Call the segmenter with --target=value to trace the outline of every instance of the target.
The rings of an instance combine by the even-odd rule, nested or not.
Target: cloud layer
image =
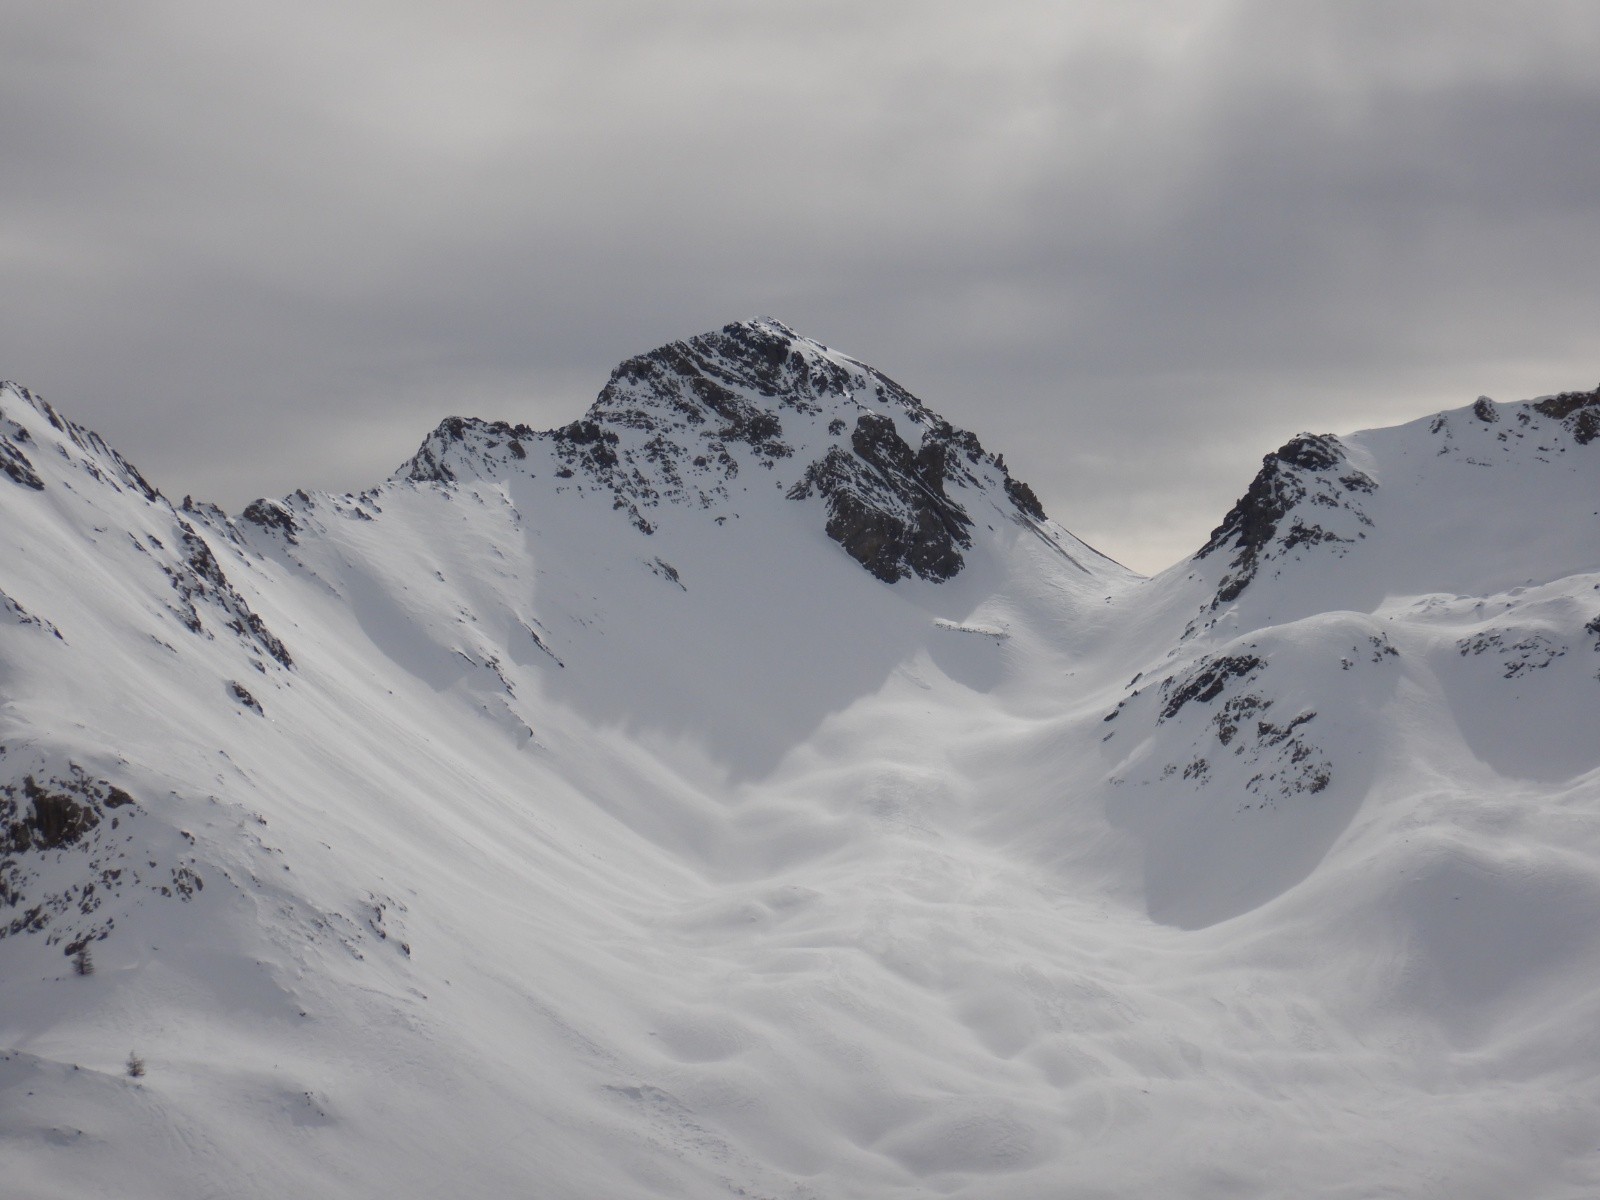
[[[164,0],[112,9],[67,1],[11,15],[0,55],[0,264],[0,372],[36,388],[120,446],[170,493],[206,495],[230,506],[300,486],[359,488],[384,476],[449,412],[556,425],[579,413],[622,357],[736,318],[767,312],[890,373],[1006,456],[1064,524],[1139,569],[1155,570],[1197,546],[1268,450],[1302,428],[1339,431],[1408,419],[1488,393],[1504,400],[1595,383],[1600,367],[1594,281],[1600,274],[1600,8],[1586,3],[1036,3],[686,2],[238,4]]]

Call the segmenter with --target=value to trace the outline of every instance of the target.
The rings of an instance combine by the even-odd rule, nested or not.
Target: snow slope
[[[1150,581],[1129,574],[1052,523],[1002,462],[873,369],[759,319],[625,361],[585,417],[556,432],[450,417],[388,481],[360,495],[297,494],[229,516],[202,503],[171,504],[101,441],[16,385],[0,390],[0,1160],[6,1196],[1093,1197],[1592,1196],[1600,1186],[1600,922],[1600,536],[1600,394],[1471,407],[1391,430],[1296,440],[1276,452],[1200,554]]]

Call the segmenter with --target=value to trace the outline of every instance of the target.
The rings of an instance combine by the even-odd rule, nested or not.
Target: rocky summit
[[[444,420],[398,475],[411,480],[445,482],[511,470],[535,476],[541,471],[607,492],[640,532],[652,533],[663,506],[689,505],[724,517],[738,480],[769,475],[792,501],[819,500],[828,536],[875,576],[889,583],[912,575],[938,582],[961,571],[974,519],[967,506],[998,510],[1004,519],[1043,522],[1046,515],[1030,488],[1009,475],[1002,459],[987,453],[974,434],[951,425],[884,374],[801,336],[773,319],[761,318],[671,344],[621,363],[585,417],[552,432],[459,418]]]

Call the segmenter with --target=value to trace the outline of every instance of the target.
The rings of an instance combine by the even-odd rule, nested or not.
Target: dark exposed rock
[[[0,617],[4,617],[20,625],[35,627],[52,635],[58,640],[65,640],[59,629],[51,622],[26,610],[23,606],[0,589]]]
[[[293,660],[287,648],[252,609],[226,576],[207,543],[187,521],[179,519],[182,559],[177,567],[163,567],[180,604],[174,613],[191,633],[204,633],[204,625],[195,604],[197,600],[213,605],[223,615],[225,626],[243,641],[266,654],[285,668],[293,667]]]
[[[156,849],[129,856],[136,834],[132,826],[142,812],[129,793],[69,762],[62,770],[39,770],[0,784],[0,938],[41,932],[47,944],[61,944],[67,955],[76,956],[93,941],[104,939],[115,926],[118,897],[132,885],[156,894],[188,900],[203,887],[194,859],[162,862]]]
[[[881,471],[911,477],[918,474],[919,463],[908,445],[899,435],[892,419],[884,415],[865,413],[858,417],[851,438],[851,445],[857,456]],[[942,453],[937,459],[942,469]]]
[[[423,442],[418,451],[397,473],[398,477],[425,483],[449,483],[457,480],[457,466],[480,457],[486,460],[505,447],[505,456],[513,460],[527,459],[527,443],[553,435],[539,433],[527,425],[452,416],[444,419]]]
[[[971,468],[987,462],[999,474],[1006,496],[1021,513],[1040,521],[1045,513],[1029,487],[1011,478],[1001,458],[989,459],[975,435],[926,412],[915,399],[905,395],[928,426],[915,452],[900,435],[892,417],[870,412],[860,414],[850,435],[850,453],[836,445],[812,465],[788,494],[792,500],[820,495],[828,505],[827,534],[875,576],[889,583],[913,574],[938,583],[953,576],[965,566],[961,550],[970,547],[972,520],[965,508],[950,495],[949,485],[973,486],[979,483]]]
[[[1573,413],[1582,409],[1600,407],[1600,387],[1591,392],[1565,392],[1534,403],[1533,408],[1541,414],[1558,419],[1564,419]]]
[[[1019,510],[1036,520],[1042,521],[1047,519],[1046,513],[1037,497],[1029,485],[1006,474],[1004,481],[1004,487],[1008,496]]]
[[[1480,396],[1472,406],[1472,412],[1477,419],[1485,423],[1493,424],[1499,421],[1499,414],[1490,398],[1486,396]]]
[[[280,533],[289,544],[297,544],[296,534],[300,529],[291,511],[281,502],[265,499],[258,499],[247,505],[240,515],[242,519],[261,528]]]
[[[264,715],[264,709],[258,700],[239,682],[230,680],[226,685],[230,696],[237,702],[259,715]]]
[[[1400,658],[1400,652],[1389,639],[1387,633],[1373,636],[1369,636],[1367,640],[1370,648],[1370,661],[1375,664],[1381,663],[1387,658]]]
[[[559,455],[571,465],[582,465],[591,471],[601,471],[616,466],[619,460],[615,448],[620,438],[615,431],[604,428],[593,420],[581,419],[554,431],[551,436]]]
[[[219,527],[225,527],[227,523],[227,515],[221,507],[211,502],[196,499],[186,493],[179,507],[180,511],[186,514],[198,517]]]
[[[646,564],[652,572],[663,578],[667,579],[681,590],[687,592],[688,588],[682,581],[680,574],[674,566],[657,556]]]
[[[1162,721],[1173,719],[1188,703],[1208,703],[1220,695],[1230,679],[1247,677],[1264,666],[1264,660],[1254,655],[1239,654],[1201,660],[1181,683],[1174,677],[1163,682],[1161,689],[1165,702],[1160,715]]]
[[[819,396],[844,394],[850,383],[850,373],[832,363],[814,361],[795,346],[795,337],[773,322],[760,324],[737,323],[683,342],[673,343],[624,362],[616,370],[590,410],[591,419],[659,434],[693,431],[715,443],[748,445],[761,459],[774,460],[791,456],[793,449],[782,440],[781,410],[817,412]],[[754,402],[741,392],[752,392],[771,403]]]
[[[951,577],[965,565],[959,549],[971,546],[969,516],[944,491],[949,458],[948,445],[929,436],[916,452],[901,438],[891,417],[867,412],[859,416],[851,436],[852,455],[837,445],[809,468],[800,482],[788,493],[793,500],[820,494],[828,506],[827,534],[876,577],[890,583],[913,574],[937,582]]]
[[[44,484],[22,446],[34,442],[26,427],[6,417],[0,409],[0,473],[20,485],[33,490],[43,490]],[[0,390],[14,391],[20,398],[38,405],[38,401],[19,385],[0,382]]]
[[[0,937],[42,931],[63,914],[88,915],[98,908],[104,892],[115,887],[118,872],[103,882],[103,864],[94,852],[107,825],[115,826],[118,820],[107,811],[132,805],[131,796],[107,783],[95,781],[74,765],[64,777],[26,775],[19,783],[0,783],[0,912],[11,909],[15,915],[0,918]],[[40,865],[45,855],[56,859],[63,850],[87,856],[82,872],[53,875],[49,887],[41,883]]]
[[[23,439],[19,435],[26,435],[26,430],[18,426],[11,438],[0,434],[0,472],[16,483],[34,490],[43,490],[44,484],[34,469],[30,460],[17,443]]]
[[[1333,767],[1324,752],[1306,738],[1307,728],[1318,714],[1305,709],[1280,725],[1266,715],[1276,704],[1260,687],[1260,676],[1267,666],[1266,659],[1256,654],[1241,653],[1197,660],[1190,668],[1163,681],[1160,690],[1164,703],[1157,722],[1173,720],[1190,704],[1215,705],[1208,723],[1218,745],[1257,769],[1243,786],[1268,807],[1299,793],[1317,794],[1327,789],[1333,778]],[[1170,763],[1162,774],[1175,776],[1181,768],[1184,779],[1203,787],[1208,784],[1213,770],[1205,758],[1196,758],[1183,767]]]
[[[106,453],[110,454],[120,468],[128,482],[135,486],[146,500],[155,500],[161,495],[158,489],[151,485],[133,465],[116,452],[104,447]]]
[[[894,418],[881,411],[857,411],[853,422],[837,416],[828,421],[828,436],[841,440],[808,465],[786,494],[796,500],[818,495],[827,503],[826,533],[879,579],[891,581],[914,574],[932,580],[943,580],[961,570],[972,518],[950,494],[950,484],[977,485],[973,467],[986,463],[999,472],[1008,498],[1021,513],[1042,520],[1044,511],[1026,485],[1012,482],[1002,463],[987,456],[975,436],[940,419],[890,378],[857,363],[855,370],[830,359],[776,321],[737,323],[633,358],[620,365],[590,411],[589,420],[608,427],[638,430],[649,435],[641,451],[629,451],[624,462],[582,463],[618,493],[618,502],[633,514],[661,502],[687,500],[707,508],[727,495],[727,485],[740,471],[731,447],[748,445],[758,464],[769,467],[794,453],[783,429],[789,413],[812,415],[861,395],[908,414],[923,432],[915,448],[897,433]]]
[[[1219,708],[1211,720],[1217,739],[1225,747],[1230,745],[1248,720],[1272,706],[1272,700],[1249,693],[1228,698]]]
[[[1552,639],[1539,631],[1501,629],[1481,631],[1458,640],[1456,645],[1460,655],[1476,657],[1487,653],[1497,659],[1504,679],[1514,679],[1528,671],[1543,669],[1566,654],[1567,646]]]
[[[1600,437],[1600,387],[1591,392],[1576,392],[1562,393],[1536,403],[1532,406],[1538,413],[1563,421],[1579,445],[1586,445]]]
[[[1344,459],[1342,447],[1332,435],[1315,435],[1303,434],[1295,437],[1278,450],[1274,456],[1279,462],[1309,470],[1325,470],[1341,463]]]
[[[1275,545],[1284,551],[1299,546],[1351,540],[1299,515],[1285,527],[1285,519],[1308,498],[1324,506],[1338,507],[1347,499],[1339,493],[1372,493],[1378,485],[1364,473],[1350,469],[1332,481],[1325,476],[1334,469],[1349,466],[1337,437],[1302,434],[1263,459],[1263,465],[1246,492],[1225,517],[1196,556],[1199,560],[1219,551],[1231,551],[1233,555],[1211,606],[1234,601],[1254,578],[1261,561]]]
[[[621,364],[606,389],[621,392],[620,384],[638,383],[712,410],[727,419],[732,415],[721,406],[729,400],[740,401],[736,388],[778,401],[776,406],[815,412],[817,396],[842,395],[851,388],[851,372],[838,364],[801,351],[798,336],[780,323],[766,318],[753,322],[737,322],[681,342],[673,343]],[[596,407],[605,408],[607,396],[603,390]]]
[[[35,850],[52,850],[75,843],[100,822],[100,815],[93,803],[93,793],[86,799],[77,797],[64,790],[53,790],[40,786],[30,774],[21,785],[22,798],[28,803],[26,809],[20,808],[14,789],[0,786],[0,821],[5,826],[0,831],[0,856]]]
[[[551,659],[558,668],[564,669],[565,665],[537,631],[536,631],[523,622],[520,627],[538,649]]]

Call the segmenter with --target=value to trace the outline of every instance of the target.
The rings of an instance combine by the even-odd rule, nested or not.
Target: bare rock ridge
[[[1366,536],[1361,529],[1339,530],[1314,518],[1311,511],[1320,508],[1353,516],[1357,526],[1371,527],[1371,520],[1362,509],[1358,498],[1376,490],[1376,482],[1349,464],[1343,444],[1331,435],[1300,434],[1263,459],[1263,465],[1245,493],[1195,556],[1201,559],[1218,552],[1233,552],[1213,602],[1213,607],[1235,600],[1254,578],[1262,562],[1302,545],[1333,544],[1336,548]]]
[[[1384,478],[1356,465],[1369,461],[1333,435],[1299,434],[1266,457],[1247,490],[1194,557],[1197,562],[1215,556],[1225,562],[1208,606],[1213,611],[1238,599],[1265,570],[1320,547],[1321,555],[1343,558],[1376,532],[1376,515],[1383,506],[1380,488]],[[1418,424],[1430,458],[1482,468],[1510,455],[1526,454],[1538,462],[1551,465],[1600,438],[1600,390],[1567,392],[1526,402],[1499,405],[1485,396],[1466,408],[1439,413]],[[1406,513],[1395,511],[1389,519],[1408,520]]]
[[[453,417],[443,421],[396,477],[434,483],[546,471],[577,486],[603,487],[641,533],[652,534],[664,508],[727,509],[744,480],[771,473],[791,501],[820,500],[827,536],[885,583],[913,576],[938,582],[961,571],[975,518],[971,507],[986,497],[1015,521],[1044,521],[1045,513],[1029,486],[1010,477],[1002,457],[989,455],[973,433],[951,425],[886,375],[791,331],[775,319],[759,318],[664,346],[621,363],[583,419],[554,430]]]

